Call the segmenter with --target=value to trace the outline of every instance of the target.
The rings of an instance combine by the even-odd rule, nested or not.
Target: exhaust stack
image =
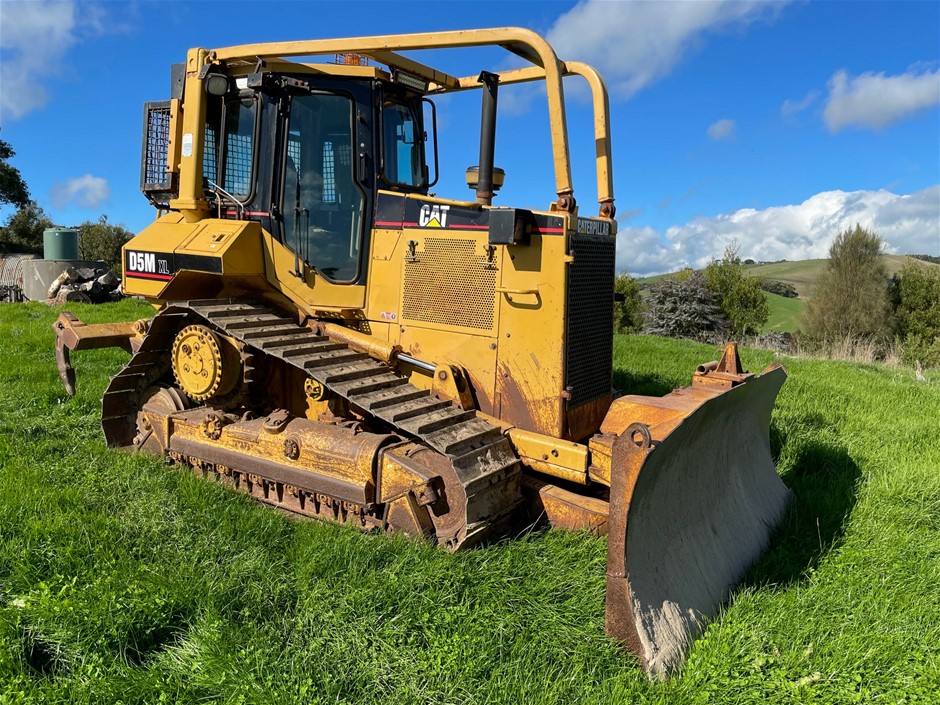
[[[494,169],[496,121],[499,75],[484,71],[480,75],[478,81],[483,84],[480,149],[478,179],[476,187],[476,199],[478,203],[485,205],[491,205],[494,193],[493,173]]]

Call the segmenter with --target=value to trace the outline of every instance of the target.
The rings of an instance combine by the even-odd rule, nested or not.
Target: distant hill
[[[798,293],[798,299],[787,298],[765,292],[772,312],[764,330],[793,332],[797,329],[800,316],[806,301],[810,296],[817,279],[826,267],[827,259],[815,259],[813,260],[789,261],[764,264],[746,265],[748,274],[765,279],[776,280],[792,285]],[[916,262],[928,267],[940,267],[940,264],[923,261],[907,255],[883,255],[883,260],[889,275],[897,274],[908,262]],[[651,284],[670,275],[670,273],[637,279],[642,284]]]
[[[791,284],[797,291],[800,298],[805,299],[809,297],[816,280],[825,268],[827,259],[815,259],[811,260],[788,261],[765,264],[746,265],[746,269],[750,275],[768,279],[772,279]],[[903,266],[909,262],[915,262],[930,267],[935,267],[940,265],[916,259],[907,255],[882,255],[889,276],[901,270]],[[637,279],[642,284],[652,283],[670,275],[670,273]]]
[[[826,267],[827,259],[808,260],[751,265],[747,266],[748,273],[754,276],[781,281],[793,285],[801,299],[809,298],[816,280]],[[929,267],[935,267],[940,265],[922,261],[906,255],[883,255],[882,258],[889,275],[897,274],[908,262],[917,262]]]

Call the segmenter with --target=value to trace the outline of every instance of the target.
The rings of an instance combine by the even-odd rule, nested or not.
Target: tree
[[[616,275],[615,282],[614,329],[615,333],[634,333],[641,329],[642,322],[641,312],[642,302],[639,283],[625,271]]]
[[[894,280],[898,334],[902,342],[902,357],[905,362],[912,364],[919,360],[924,366],[940,366],[940,267],[929,267],[911,262],[904,266]]]
[[[121,248],[134,234],[122,226],[109,223],[106,215],[102,215],[97,222],[87,221],[78,226],[79,236],[79,249],[81,258],[89,260],[104,260],[111,269],[120,270],[121,264]]]
[[[8,142],[0,140],[0,206],[9,204],[21,209],[25,208],[30,202],[28,189],[18,169],[9,164],[8,160],[16,155]]]
[[[55,227],[54,223],[46,216],[41,207],[33,201],[28,201],[26,205],[10,215],[0,233],[0,253],[20,253],[41,254],[43,249],[43,231],[47,228]]]
[[[710,289],[701,273],[694,272],[682,278],[669,277],[658,282],[650,288],[647,305],[645,332],[656,335],[685,338],[713,342],[724,337],[731,325],[718,304],[718,295]]]
[[[709,287],[718,294],[719,306],[729,321],[733,332],[744,337],[748,332],[757,333],[769,318],[769,305],[763,293],[760,280],[746,274],[744,266],[738,256],[738,243],[732,243],[727,247],[722,260],[713,260],[706,268],[704,276]]]
[[[830,248],[826,269],[818,279],[803,315],[802,326],[806,335],[815,340],[831,342],[840,340],[865,338],[886,339],[891,332],[891,320],[888,296],[888,276],[881,257],[884,242],[876,233],[856,225],[854,229],[848,229],[838,234]]]

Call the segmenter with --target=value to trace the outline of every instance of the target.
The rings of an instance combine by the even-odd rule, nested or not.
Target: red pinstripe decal
[[[126,272],[124,276],[136,278],[150,279],[164,281],[168,281],[172,279],[174,275],[167,275],[151,273]]]

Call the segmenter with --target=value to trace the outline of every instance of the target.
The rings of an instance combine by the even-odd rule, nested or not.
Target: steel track
[[[111,380],[102,401],[102,425],[110,446],[131,447],[137,434],[136,419],[145,391],[170,373],[169,353],[174,337],[183,326],[199,322],[242,343],[254,354],[260,353],[295,368],[361,410],[366,419],[379,419],[401,436],[421,442],[449,458],[467,496],[467,532],[463,543],[474,542],[505,530],[510,514],[520,499],[504,491],[507,483],[517,482],[522,467],[512,447],[499,428],[477,417],[476,412],[459,409],[452,402],[433,398],[428,390],[417,388],[385,364],[301,325],[262,304],[231,299],[227,300],[196,300],[169,304],[152,319],[147,336],[124,369]]]

